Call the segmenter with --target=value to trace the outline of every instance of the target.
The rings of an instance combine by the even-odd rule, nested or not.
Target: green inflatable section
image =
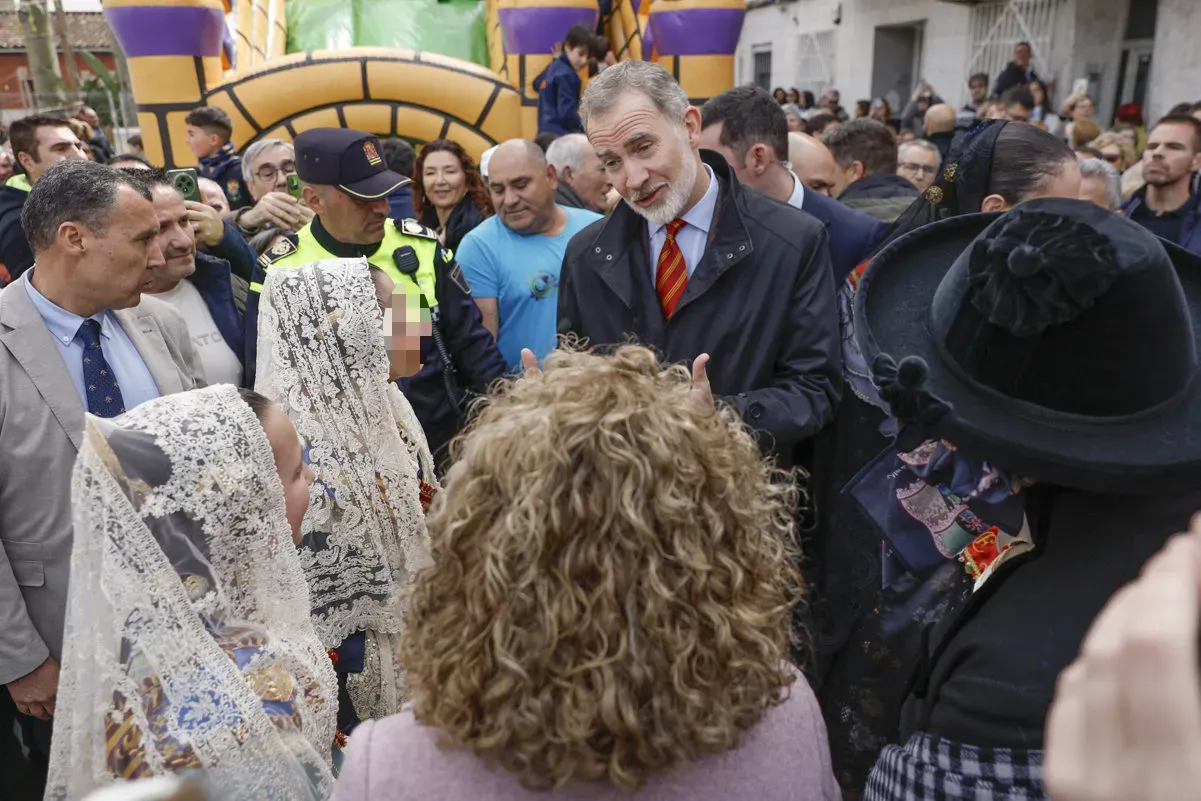
[[[287,53],[313,50],[342,49],[354,46],[389,47],[430,52],[462,59],[485,66],[489,64],[486,39],[485,3],[480,0],[325,0],[287,0]]]

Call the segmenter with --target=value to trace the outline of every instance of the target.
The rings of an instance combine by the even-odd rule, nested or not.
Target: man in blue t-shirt
[[[556,338],[559,274],[566,248],[573,235],[601,217],[594,212],[558,206],[555,202],[557,175],[540,148],[532,141],[516,139],[501,144],[493,153],[488,167],[488,186],[497,214],[480,224],[463,238],[456,256],[482,314],[484,326],[495,336],[502,356],[513,371],[521,368],[520,350],[529,347],[540,360],[555,348]]]

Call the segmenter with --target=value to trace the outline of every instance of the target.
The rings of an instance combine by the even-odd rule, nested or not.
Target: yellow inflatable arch
[[[489,51],[493,70],[462,60],[429,53],[383,48],[352,48],[285,55],[284,0],[237,0],[237,28],[230,36],[225,23],[231,0],[102,0],[106,18],[127,59],[145,151],[150,160],[173,168],[197,163],[186,143],[185,117],[195,106],[210,105],[226,110],[234,124],[233,140],[240,148],[267,136],[290,140],[300,131],[321,126],[349,127],[385,136],[401,135],[422,142],[445,136],[456,140],[476,158],[498,141],[537,134],[535,77],[550,60],[550,47],[572,24],[598,24],[598,0],[486,0]],[[745,9],[745,0],[617,0],[605,26],[619,38],[623,57],[655,58],[669,68],[697,103],[733,85],[733,54]],[[638,29],[658,30],[658,41],[645,47]],[[231,62],[234,41],[238,41],[236,70]]]
[[[492,72],[474,64],[426,53],[376,48],[355,48],[341,51],[323,51],[286,56],[224,82],[204,94],[204,103],[226,110],[234,124],[234,141],[241,147],[261,138],[280,138],[290,142],[299,131],[316,127],[345,127],[372,132],[382,137],[402,135],[422,141],[450,137],[476,156],[499,141],[521,136],[519,93]],[[183,119],[192,106],[186,108],[172,107],[153,109],[156,124],[167,131],[165,160],[178,161],[191,156],[183,140]]]
[[[476,157],[496,142],[522,135],[520,93],[490,70],[468,62],[434,54],[381,48],[359,48],[262,57],[265,42],[254,50],[253,69],[224,72],[222,59],[226,8],[222,0],[104,0],[105,15],[127,57],[145,150],[152,161],[176,167],[196,163],[187,145],[184,119],[192,108],[209,104],[227,111],[234,125],[233,140],[240,148],[264,136],[290,140],[301,130],[323,126],[351,127],[386,136],[402,134],[425,142],[441,136],[454,138]],[[270,50],[283,49],[278,20],[271,25],[277,32]]]

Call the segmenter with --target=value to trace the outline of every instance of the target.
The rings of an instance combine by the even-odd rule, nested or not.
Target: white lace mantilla
[[[181,761],[204,769],[214,797],[225,799],[326,799],[332,788],[331,757],[336,728],[337,682],[328,657],[307,614],[308,592],[291,536],[272,450],[257,418],[232,386],[217,386],[153,400],[113,421],[88,417],[85,441],[76,465],[73,484],[75,539],[47,799],[74,800],[113,780],[114,765],[132,750],[146,765],[138,775],[171,773]],[[110,750],[109,734],[130,726],[135,733]]]
[[[261,296],[256,390],[282,405],[308,448],[308,459],[318,479],[312,486],[310,509],[304,520],[301,559],[310,589],[314,624],[327,645],[335,646],[357,630],[389,635],[401,631],[402,595],[412,573],[429,561],[428,536],[420,500],[418,469],[420,464],[425,481],[436,487],[431,455],[410,403],[389,379],[389,362],[383,339],[379,305],[365,260],[329,260],[269,273]],[[391,697],[381,706],[387,711],[398,711]]]

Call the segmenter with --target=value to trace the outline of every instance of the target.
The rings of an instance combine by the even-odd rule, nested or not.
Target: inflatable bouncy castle
[[[342,126],[421,143],[445,136],[456,140],[477,159],[484,150],[507,138],[536,136],[537,94],[532,82],[552,58],[551,50],[573,24],[601,26],[619,59],[656,59],[674,74],[696,104],[734,85],[733,57],[745,11],[744,0],[356,0],[102,0],[106,18],[127,59],[146,155],[156,163],[178,168],[196,163],[185,143],[185,117],[192,108],[207,104],[226,110],[234,124],[233,140],[240,149],[262,137],[289,139],[311,127]]]

